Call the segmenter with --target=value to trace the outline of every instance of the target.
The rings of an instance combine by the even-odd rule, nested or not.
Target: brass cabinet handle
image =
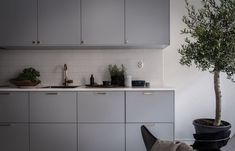
[[[102,95],[106,95],[108,93],[104,92],[96,92],[96,94]]]
[[[10,93],[8,92],[0,92],[0,95],[10,95]]]
[[[58,95],[58,93],[56,92],[48,92],[44,94],[48,95]]]
[[[11,126],[11,124],[9,123],[0,123],[0,127],[4,127]]]
[[[147,95],[153,95],[153,93],[151,92],[145,92],[142,94]]]

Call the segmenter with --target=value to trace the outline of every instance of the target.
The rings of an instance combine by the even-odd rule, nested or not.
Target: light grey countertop
[[[141,87],[129,88],[125,87],[121,88],[88,88],[84,86],[79,86],[81,87],[73,88],[52,88],[34,87],[25,87],[21,88],[13,87],[0,87],[0,92],[6,92],[13,91],[22,92],[39,91],[62,91],[66,92],[67,91],[69,92],[76,91],[74,92],[79,91],[159,91],[170,90],[174,90],[174,88],[168,87],[152,87],[148,88],[144,87],[143,88]]]

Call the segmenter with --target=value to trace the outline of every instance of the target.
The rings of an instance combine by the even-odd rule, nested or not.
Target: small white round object
[[[132,87],[132,76],[131,75],[127,75],[125,78],[125,87]]]

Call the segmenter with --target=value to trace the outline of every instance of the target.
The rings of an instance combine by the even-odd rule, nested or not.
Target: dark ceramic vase
[[[193,121],[193,124],[195,128],[196,134],[194,134],[195,141],[193,145],[193,148],[198,150],[199,151],[220,151],[220,148],[226,145],[229,139],[229,137],[231,133],[230,128],[231,128],[231,124],[225,121],[221,121],[221,126],[214,126],[206,124],[207,122],[212,123],[213,123],[214,119],[197,119]]]
[[[125,80],[124,75],[122,76],[111,76],[111,85],[116,86],[124,86]]]

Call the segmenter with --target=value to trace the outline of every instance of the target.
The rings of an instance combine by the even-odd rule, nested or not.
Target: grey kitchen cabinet
[[[76,122],[76,92],[31,92],[30,95],[30,122]]]
[[[120,45],[124,44],[124,0],[82,0],[82,40],[85,46],[86,45]]]
[[[78,141],[79,151],[104,151],[108,150],[117,151],[125,151],[125,99],[124,92],[103,92],[99,91],[97,92],[78,92]]]
[[[31,124],[30,127],[30,151],[77,151],[77,133],[76,128],[77,128],[76,124]]]
[[[130,124],[126,124],[126,151],[142,151],[146,150],[141,133],[140,129],[141,125],[146,125],[146,126],[153,135],[162,140],[174,141],[174,125],[170,123],[128,123]]]
[[[80,0],[38,0],[38,40],[40,43],[40,45],[49,45],[47,46],[54,45],[58,46],[61,45],[79,45],[81,40],[80,39]]]
[[[78,141],[79,151],[125,151],[125,127],[124,123],[122,124],[114,124],[101,123],[97,124],[79,124],[78,129],[79,134],[78,135]]]
[[[26,92],[0,92],[0,123],[3,122],[28,122],[28,106],[29,102],[28,97],[28,93]]]
[[[126,95],[126,121],[129,122],[174,122],[174,91],[141,91],[139,92],[127,92]]]
[[[169,45],[170,41],[170,0],[126,0],[126,38],[128,45],[152,45],[150,46],[159,45]]]
[[[0,150],[3,151],[29,151],[29,125],[27,124],[9,124],[0,123]]]
[[[1,0],[0,3],[0,21],[1,19],[0,28],[0,46],[30,46],[34,45],[33,42],[37,40],[37,0]]]
[[[78,92],[78,122],[120,122],[124,123],[125,114],[124,107],[124,101],[125,97],[124,96],[124,92]]]
[[[126,92],[126,151],[141,151],[145,150],[145,146],[142,138],[140,129],[141,125],[147,125],[147,128],[157,137],[163,140],[167,140],[174,141],[174,91],[168,90],[170,91],[146,91],[130,92]]]

